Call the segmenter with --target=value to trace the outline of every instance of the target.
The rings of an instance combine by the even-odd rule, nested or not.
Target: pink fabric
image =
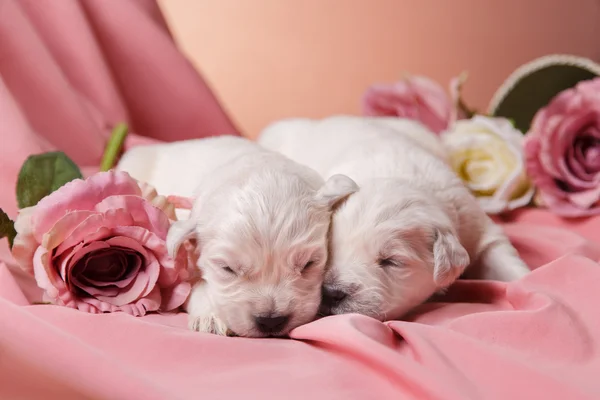
[[[600,218],[571,223],[560,220],[540,209],[515,213],[504,227],[525,259],[535,270],[521,281],[510,283],[464,281],[456,283],[441,301],[424,305],[405,321],[383,323],[358,315],[329,317],[298,328],[292,332],[293,340],[227,338],[187,331],[185,314],[135,317],[122,313],[92,315],[60,306],[28,305],[34,289],[33,282],[11,274],[4,265],[0,265],[0,349],[0,398],[35,399],[194,399],[198,398],[331,399],[507,399],[511,398],[550,399],[600,399],[600,354],[600,319],[598,314],[600,275],[600,239]]]
[[[0,0],[0,134],[0,188],[0,206],[13,217],[15,212],[14,187],[17,173],[22,163],[29,154],[56,149],[64,151],[76,162],[84,167],[99,165],[106,140],[113,126],[125,120],[132,131],[145,136],[130,137],[128,145],[157,140],[179,140],[221,134],[236,134],[236,130],[201,77],[176,47],[154,0],[122,0],[115,2],[88,0],[72,0],[41,2],[37,0]]]
[[[124,313],[89,314],[61,306],[30,305],[42,296],[32,279],[16,269],[3,240],[0,249],[0,399],[249,399],[517,399],[600,399],[599,362],[600,320],[598,311],[600,278],[600,217],[568,223],[540,210],[513,213],[505,228],[530,266],[535,269],[528,278],[509,284],[465,281],[457,283],[441,302],[424,305],[405,321],[382,323],[362,316],[350,315],[326,318],[293,330],[293,340],[224,338],[187,331],[185,314],[133,317]],[[169,140],[236,131],[199,77],[177,51],[153,1],[58,1],[52,2],[0,0],[0,141],[0,206],[15,216],[14,186],[16,174],[23,160],[32,153],[60,148],[91,172],[97,167],[110,126],[126,119],[135,130],[156,139]],[[146,138],[133,137],[129,145]]]

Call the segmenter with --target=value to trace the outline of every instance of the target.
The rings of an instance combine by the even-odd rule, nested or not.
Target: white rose
[[[450,130],[441,135],[442,140],[448,152],[450,164],[465,184],[478,199],[483,209],[490,214],[496,214],[528,205],[534,193],[534,189],[527,177],[525,171],[523,149],[523,134],[518,130],[506,119],[481,116],[476,116],[469,120],[460,120],[454,123]]]

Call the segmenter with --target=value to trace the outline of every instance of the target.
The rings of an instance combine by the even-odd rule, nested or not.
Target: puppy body
[[[281,121],[270,126],[260,135],[259,143],[267,148],[281,152],[292,159],[312,167],[324,177],[339,173],[349,176],[360,186],[359,191],[350,196],[334,215],[329,269],[325,277],[323,311],[334,313],[357,312],[383,319],[396,319],[462,275],[508,281],[520,278],[529,271],[499,227],[495,225],[447,164],[445,151],[435,135],[417,122],[395,118],[370,118],[341,116],[317,120],[298,119]]]
[[[194,205],[188,217],[174,223],[169,232],[167,244],[172,255],[176,254],[181,244],[189,239],[194,241],[199,252],[198,265],[203,277],[194,287],[186,306],[190,317],[190,327],[195,330],[224,334],[229,330],[238,335],[255,337],[284,335],[291,329],[313,319],[318,310],[324,266],[327,258],[327,238],[333,204],[356,189],[355,183],[345,176],[334,176],[326,182],[314,171],[243,138],[221,137],[134,148],[125,154],[118,168],[127,171],[135,178],[151,184],[162,194],[194,197]]]

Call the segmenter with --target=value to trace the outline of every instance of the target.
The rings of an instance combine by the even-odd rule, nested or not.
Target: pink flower
[[[392,84],[382,84],[374,85],[368,88],[362,99],[362,114],[368,116],[394,116],[417,120],[426,125],[429,129],[438,134],[447,128],[453,115],[453,104],[442,87],[435,82],[425,77],[413,76]]]
[[[140,185],[125,172],[108,171],[96,174],[85,180],[73,180],[40,201],[36,206],[20,210],[15,226],[17,233],[12,252],[21,267],[35,276],[38,286],[44,290],[48,300],[55,304],[62,305],[93,313],[123,311],[139,317],[149,311],[171,311],[182,305],[191,290],[187,280],[187,255],[183,248],[176,261],[168,256],[165,242],[170,223],[168,214],[173,215],[173,207],[152,188],[144,184]]]
[[[525,138],[525,152],[528,174],[538,189],[542,202],[555,213],[563,216],[574,217],[600,214],[600,78],[581,82],[573,88],[563,91],[552,100],[549,105],[538,111]]]

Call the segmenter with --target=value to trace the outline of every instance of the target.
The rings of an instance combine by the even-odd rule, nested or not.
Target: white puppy
[[[445,161],[445,151],[436,136],[417,122],[395,118],[342,117],[319,120],[297,119],[280,121],[269,126],[260,136],[259,143],[313,168],[325,177],[343,173],[355,180],[361,188],[340,205],[333,218],[329,265],[324,282],[322,314],[355,312],[382,319],[396,319],[449,285],[461,275],[507,281],[517,279],[527,273],[528,269],[499,227],[493,223]]]
[[[292,328],[313,320],[318,311],[324,267],[327,259],[328,233],[334,204],[358,188],[353,180],[341,175],[333,176],[326,182],[314,171],[243,138],[226,136],[214,138],[195,140],[134,148],[125,154],[118,167],[138,179],[153,185],[163,195],[195,196],[190,218],[173,223],[166,242],[171,255],[176,254],[181,244],[188,239],[194,240],[199,251],[198,265],[203,278],[195,285],[186,306],[190,320],[190,329],[226,335],[228,330],[239,336],[259,337],[286,335]]]

